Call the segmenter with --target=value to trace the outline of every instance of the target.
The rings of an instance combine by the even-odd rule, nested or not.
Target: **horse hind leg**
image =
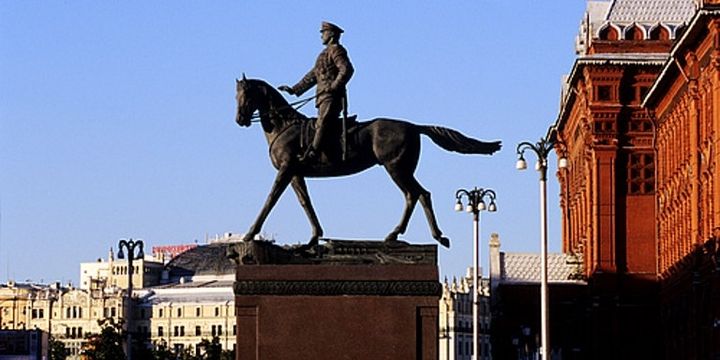
[[[301,206],[304,210],[311,224],[312,230],[312,236],[309,242],[306,246],[311,247],[317,245],[320,237],[323,236],[323,231],[313,206],[310,199],[305,180],[300,176],[294,176],[291,182],[292,187],[296,194],[299,202]]]
[[[423,208],[424,212],[432,233],[433,238],[446,248],[450,248],[450,240],[446,237],[442,236],[442,233],[437,223],[432,204],[431,198],[431,194],[427,191],[423,189],[419,197],[419,200]]]
[[[412,212],[418,199],[423,207],[431,232],[432,237],[442,245],[449,248],[450,240],[442,235],[442,231],[440,230],[436,220],[432,205],[430,193],[420,185],[411,173],[400,171],[398,169],[387,167],[388,172],[393,180],[403,192],[406,198],[406,204],[401,221],[395,229],[386,237],[386,241],[396,240],[397,236],[405,232]]]

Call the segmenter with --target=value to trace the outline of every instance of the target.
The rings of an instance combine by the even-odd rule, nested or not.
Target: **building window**
[[[215,307],[215,316],[220,316],[220,309],[219,307]]]
[[[233,326],[232,335],[236,335],[236,330],[237,326],[235,323]]]
[[[218,325],[218,336],[222,335],[222,325]]]
[[[628,126],[628,131],[631,132],[647,132],[652,131],[653,127],[652,123],[648,120],[645,120],[642,119],[638,120],[633,120],[629,121]]]
[[[655,173],[654,158],[652,154],[630,154],[628,164],[628,194],[633,195],[645,195],[654,193],[654,180]]]
[[[180,336],[185,336],[184,326],[180,326]]]
[[[211,328],[211,336],[216,336],[217,334],[217,330],[216,325],[212,325]]]
[[[182,308],[178,308],[177,311],[177,317],[182,317]]]
[[[600,31],[599,36],[600,40],[618,40],[619,36],[618,37],[619,34],[617,30],[613,27],[608,25],[608,26]]]
[[[175,337],[179,336],[179,328],[178,326],[174,326],[174,329],[173,336],[177,336]]]
[[[658,25],[657,27],[650,31],[650,39],[653,40],[669,40],[669,31],[662,26]]]
[[[195,336],[201,336],[201,328],[200,326],[196,326],[195,329]]]
[[[200,317],[201,315],[201,309],[202,308],[198,307],[196,309],[196,317]]]
[[[159,326],[158,329],[157,333],[158,337],[160,337],[164,336],[164,330],[162,326]]]
[[[163,309],[161,308],[159,309],[158,310],[158,317],[162,318],[163,316]]]
[[[629,40],[642,40],[644,39],[644,35],[642,29],[641,29],[636,25],[635,25],[626,32],[626,39]]]
[[[116,317],[117,313],[116,312],[116,308],[114,307],[112,307],[110,308],[111,312],[111,317]]]
[[[596,94],[595,99],[601,101],[608,101],[612,100],[612,86],[608,85],[600,85],[596,87]]]

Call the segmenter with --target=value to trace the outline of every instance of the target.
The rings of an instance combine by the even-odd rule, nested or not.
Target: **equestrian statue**
[[[420,153],[420,135],[425,135],[443,149],[464,154],[492,154],[501,148],[501,141],[486,142],[467,137],[457,131],[445,127],[420,125],[396,119],[378,118],[360,122],[347,116],[346,85],[353,72],[346,50],[338,42],[342,29],[325,21],[321,28],[323,44],[327,46],[317,60],[314,68],[295,86],[280,85],[279,90],[299,95],[317,84],[316,106],[318,110],[318,119],[309,118],[299,112],[272,86],[262,80],[243,78],[236,80],[237,124],[248,128],[257,116],[268,142],[270,159],[277,172],[272,188],[260,213],[244,236],[243,241],[252,241],[260,231],[268,215],[288,185],[292,186],[311,224],[313,234],[304,249],[315,247],[324,233],[310,199],[304,178],[344,176],[357,173],[376,165],[382,165],[405,196],[405,207],[399,223],[384,239],[389,243],[396,242],[399,235],[405,232],[414,207],[418,201],[422,205],[433,238],[445,247],[449,247],[449,239],[443,236],[435,217],[429,192],[421,186],[414,176]]]

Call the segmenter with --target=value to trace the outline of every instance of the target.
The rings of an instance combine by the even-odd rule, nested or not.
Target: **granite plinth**
[[[441,290],[437,267],[437,249],[435,245],[414,245],[376,241],[352,241],[330,240],[309,252],[290,247],[283,248],[266,242],[253,242],[240,244],[234,290],[237,319],[237,359],[437,359],[437,332],[438,302]]]

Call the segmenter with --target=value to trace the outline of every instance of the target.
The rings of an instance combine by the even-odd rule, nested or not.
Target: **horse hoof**
[[[308,247],[317,246],[319,243],[319,236],[312,236],[310,240],[307,245]]]
[[[450,246],[450,240],[446,237],[445,237],[442,236],[437,239],[436,240],[443,246],[447,248],[451,247]]]
[[[384,241],[388,243],[397,242],[398,240],[398,233],[396,232],[390,232],[392,233],[388,234],[384,240]]]
[[[243,236],[242,241],[245,242],[250,242],[254,240],[254,235],[249,235],[245,234],[247,235]]]
[[[235,250],[235,246],[233,245],[229,245],[226,249],[226,257],[232,260],[237,259],[239,256],[238,252]]]

